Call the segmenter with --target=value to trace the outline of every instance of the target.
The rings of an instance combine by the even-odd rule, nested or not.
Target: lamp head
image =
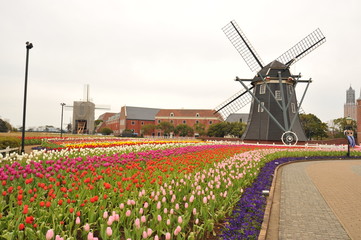
[[[26,42],[26,48],[29,49],[33,48],[33,47],[32,43]]]

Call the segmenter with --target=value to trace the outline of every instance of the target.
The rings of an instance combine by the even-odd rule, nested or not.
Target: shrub
[[[19,147],[20,147],[21,144],[21,140],[19,138],[15,137],[0,137],[0,149],[4,149],[8,147],[12,148]]]

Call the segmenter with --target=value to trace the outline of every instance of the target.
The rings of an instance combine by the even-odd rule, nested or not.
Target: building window
[[[265,94],[266,88],[266,84],[262,84],[261,86],[260,84],[260,94]]]
[[[293,85],[288,85],[289,93],[289,94],[293,94]]]
[[[141,125],[144,125],[144,122],[142,120]]]
[[[281,91],[280,90],[276,90],[275,93],[275,99],[278,100],[282,100]]]
[[[186,124],[186,120],[183,120],[183,124]]]
[[[291,107],[292,113],[296,113],[296,108],[295,103],[291,103]]]
[[[173,124],[175,122],[173,120],[169,120],[171,121],[169,122]]]
[[[161,121],[162,120],[158,120],[158,125]]]
[[[240,118],[239,121],[241,124],[243,122],[242,118]]]
[[[170,117],[174,117],[174,113],[170,113]]]
[[[264,106],[264,102],[260,102],[262,103],[258,104],[258,112],[264,112],[264,108],[262,107],[261,106],[261,105]]]
[[[196,124],[200,123],[198,122],[200,121],[196,120]]]
[[[135,122],[133,121],[132,120],[131,125],[135,125]]]
[[[211,121],[209,121],[209,124],[213,124],[213,122]]]
[[[201,115],[198,113],[196,113],[196,117],[199,117]]]

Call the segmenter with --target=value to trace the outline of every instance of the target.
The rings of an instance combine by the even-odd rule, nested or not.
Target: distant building
[[[155,124],[155,116],[158,112],[161,109],[154,108],[132,107],[128,106],[124,106],[121,108],[120,117],[119,131],[120,135],[124,130],[130,130],[132,131],[134,135],[141,135],[141,129],[143,125],[151,124]]]
[[[249,114],[247,113],[232,113],[234,114],[230,114],[225,121],[228,122],[239,122],[247,124],[249,116]]]
[[[150,124],[157,125],[164,121],[172,123],[175,127],[182,123],[192,127],[196,124],[203,124],[207,130],[210,125],[224,121],[219,114],[214,114],[214,110],[200,109],[167,109],[149,108],[126,106],[122,106],[120,113],[114,114],[106,113],[97,118],[104,121],[97,129],[97,132],[101,132],[101,128],[108,127],[112,129],[114,135],[121,135],[124,130],[130,130],[135,136],[139,136],[143,133],[141,131],[143,126]],[[163,134],[158,128],[151,134],[154,136],[162,136]]]
[[[355,120],[356,120],[357,116],[356,115],[356,106],[355,95],[355,91],[350,85],[350,87],[346,92],[346,102],[344,105],[344,117],[350,117]]]
[[[160,109],[158,113],[156,114],[155,119],[156,120],[155,124],[158,124],[164,121],[172,123],[175,127],[181,124],[185,124],[192,127],[197,124],[201,124],[205,126],[205,129],[208,129],[210,125],[218,123],[223,121],[219,114],[214,114],[215,112],[214,110],[200,109]],[[160,137],[162,133],[158,129],[156,135]]]

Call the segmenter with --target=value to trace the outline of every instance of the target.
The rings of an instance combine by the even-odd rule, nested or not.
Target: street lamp
[[[29,50],[34,47],[33,46],[32,43],[26,42],[26,62],[25,75],[25,79],[24,96],[23,113],[23,117],[22,134],[22,139],[21,152],[23,153],[25,152],[24,148],[25,130],[26,109],[27,88],[28,69],[29,54]]]
[[[62,137],[62,133],[63,129],[62,126],[63,128],[63,107],[67,104],[64,103],[62,103],[60,104],[62,108],[61,113],[61,131],[60,129],[61,132],[60,137]]]

